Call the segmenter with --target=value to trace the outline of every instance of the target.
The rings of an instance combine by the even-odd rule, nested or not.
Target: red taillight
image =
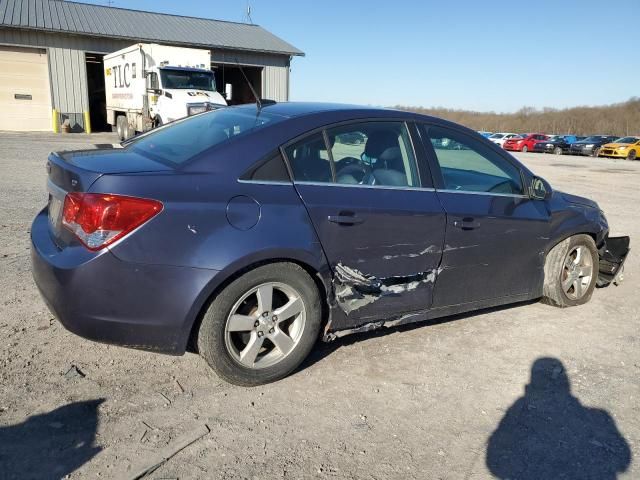
[[[163,207],[162,203],[155,200],[108,194],[82,193],[73,192],[66,195],[64,203],[62,223],[68,229],[73,232],[82,243],[90,250],[95,251],[103,248],[132,231],[159,213]]]

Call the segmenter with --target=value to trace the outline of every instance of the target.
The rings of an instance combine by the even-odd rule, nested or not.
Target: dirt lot
[[[44,161],[49,150],[82,148],[116,140],[110,135],[28,135],[0,133],[0,339],[0,478],[129,478],[203,432],[210,431],[150,474],[147,478],[362,478],[471,479],[494,478],[528,479],[559,478],[639,478],[640,430],[640,256],[631,252],[623,285],[596,291],[590,304],[564,311],[537,303],[482,312],[436,323],[349,337],[318,348],[298,373],[276,384],[250,389],[234,387],[220,381],[198,356],[170,357],[92,343],[66,332],[48,312],[31,279],[29,256],[29,222],[46,201]],[[520,158],[557,188],[593,198],[606,210],[613,234],[631,234],[632,242],[640,240],[640,162],[523,153]]]

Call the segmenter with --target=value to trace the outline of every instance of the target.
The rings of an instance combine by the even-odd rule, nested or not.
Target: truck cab
[[[224,98],[217,92],[215,76],[211,70],[185,67],[163,66],[147,73],[147,89],[149,112],[154,127],[188,116],[222,107],[226,105]]]

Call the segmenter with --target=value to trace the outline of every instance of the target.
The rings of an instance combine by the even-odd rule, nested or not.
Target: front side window
[[[327,130],[327,136],[331,145],[331,152],[335,167],[336,182],[343,184],[355,184],[399,187],[408,186],[414,187],[418,185],[415,161],[408,131],[404,123],[400,122],[364,122],[336,127]]]
[[[427,131],[443,176],[444,189],[452,191],[483,192],[502,194],[523,194],[523,188],[519,169],[483,143],[471,137],[453,130],[437,127],[429,127]]]

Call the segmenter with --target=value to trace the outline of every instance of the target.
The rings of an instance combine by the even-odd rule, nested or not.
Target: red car
[[[513,138],[506,141],[503,146],[504,149],[512,151],[520,151],[524,152],[533,151],[534,146],[536,142],[540,141],[544,141],[548,140],[549,136],[542,134],[526,134],[519,138]]]

